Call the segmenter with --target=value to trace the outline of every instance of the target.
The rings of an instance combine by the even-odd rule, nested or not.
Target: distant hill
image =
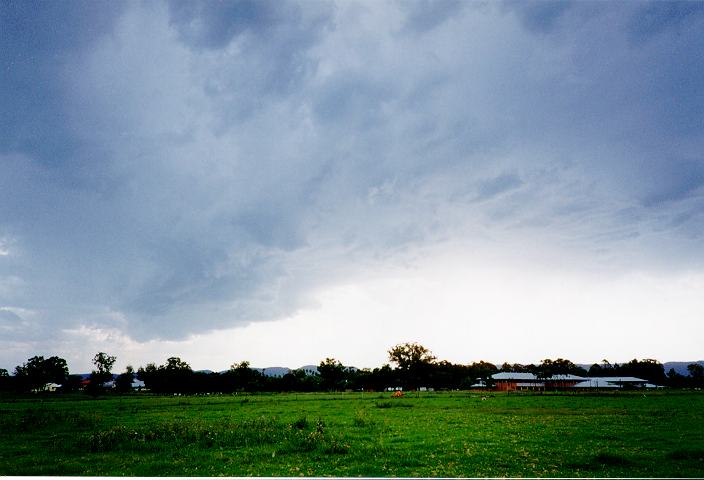
[[[250,369],[258,371],[262,373],[267,376],[277,377],[281,377],[290,372],[291,372],[291,369],[286,367],[277,367],[255,368],[253,367]]]
[[[670,371],[670,369],[674,369],[678,373],[685,376],[689,375],[687,368],[688,365],[695,363],[704,366],[704,359],[699,361],[679,362],[665,362],[663,365],[666,373]]]
[[[318,366],[316,365],[305,365],[299,368],[299,370],[301,370],[305,371],[307,375],[314,374],[318,374]]]

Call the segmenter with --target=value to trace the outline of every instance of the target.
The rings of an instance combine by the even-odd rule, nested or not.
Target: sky
[[[179,356],[196,369],[222,370],[245,359],[255,366],[302,366],[333,356],[347,366],[377,367],[387,362],[387,350],[400,342],[420,342],[439,358],[458,363],[480,361],[529,363],[559,356],[580,363],[648,358],[688,361],[704,359],[704,2],[301,1],[43,2],[0,0],[0,367],[10,370],[35,355],[62,356],[73,372],[90,372],[93,355],[101,350],[117,357],[116,371]]]

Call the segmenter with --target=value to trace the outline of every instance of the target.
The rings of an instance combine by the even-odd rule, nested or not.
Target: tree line
[[[108,390],[124,393],[132,391],[135,380],[140,380],[150,392],[192,394],[209,393],[260,392],[378,391],[390,388],[401,388],[405,390],[424,388],[439,390],[461,390],[480,387],[489,388],[493,386],[492,375],[499,372],[530,372],[543,379],[566,374],[596,377],[632,376],[644,379],[654,384],[676,388],[704,388],[704,366],[695,363],[688,365],[688,375],[680,375],[672,369],[666,373],[662,364],[652,359],[634,360],[621,364],[613,364],[606,360],[594,364],[587,370],[566,359],[544,359],[538,364],[513,364],[505,363],[498,367],[491,363],[482,361],[469,364],[455,364],[445,360],[440,361],[425,347],[417,343],[404,343],[392,347],[388,352],[389,363],[375,369],[359,369],[343,365],[338,359],[326,358],[319,363],[316,374],[297,369],[280,376],[267,376],[244,361],[232,364],[225,372],[194,371],[187,362],[178,357],[170,357],[161,365],[150,363],[136,370],[130,365],[118,376],[111,372],[117,358],[100,351],[93,359],[94,368],[87,379],[69,373],[67,362],[59,357],[34,356],[21,365],[16,366],[12,376],[6,369],[0,369],[0,391],[29,392],[45,391],[50,384],[60,385],[60,391],[69,392],[81,390],[91,394],[103,393]]]

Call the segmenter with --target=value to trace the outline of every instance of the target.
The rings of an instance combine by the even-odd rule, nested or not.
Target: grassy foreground
[[[138,395],[92,399],[86,396],[0,397],[0,475],[34,475],[249,476],[647,476],[679,476],[700,477],[704,475],[704,393],[625,393],[600,396],[489,394],[454,392],[411,394],[399,399],[376,393],[239,395],[235,396],[176,397]]]

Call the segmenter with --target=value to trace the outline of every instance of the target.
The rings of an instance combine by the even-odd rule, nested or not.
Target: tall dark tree
[[[556,375],[585,375],[588,373],[583,368],[579,367],[571,361],[563,358],[558,358],[554,360],[548,359],[542,360],[540,365],[536,369],[536,377],[546,379],[551,378]]]
[[[390,362],[396,364],[403,383],[406,388],[416,388],[429,383],[432,371],[436,357],[432,355],[431,351],[425,347],[417,343],[403,343],[392,347],[388,352]]]
[[[617,375],[627,376],[631,376],[644,379],[652,383],[659,385],[664,385],[666,381],[664,366],[655,359],[646,359],[640,360],[634,359],[629,362],[621,365],[617,370]]]
[[[153,363],[149,363],[144,367],[139,367],[137,373],[137,378],[145,383],[145,387],[150,390],[154,391],[158,391],[159,385],[158,371],[157,366]]]
[[[179,357],[169,357],[166,363],[160,367],[167,371],[178,371],[176,372],[192,371],[190,365]]]
[[[112,380],[112,367],[116,361],[116,357],[109,355],[104,352],[100,352],[95,355],[92,361],[95,367],[91,374],[91,383],[95,382],[97,384],[101,385],[106,382]]]
[[[157,367],[152,363],[148,364],[144,369],[140,367],[137,373],[138,378],[143,381],[148,389],[158,393],[187,393],[197,391],[197,387],[196,383],[202,383],[202,378],[196,378],[189,364],[178,357],[171,357],[167,359],[166,363]]]
[[[501,367],[501,371],[506,372],[534,373],[536,367],[531,364],[527,365],[519,364],[520,363],[511,364],[507,362],[504,362]]]
[[[249,361],[240,361],[242,362],[232,364],[229,370],[225,375],[225,383],[227,391],[256,391],[262,388],[261,382],[263,374],[257,370],[251,369]]]
[[[19,389],[27,391],[36,390],[43,390],[48,383],[64,384],[68,376],[68,367],[66,361],[62,358],[54,356],[45,359],[43,356],[36,356],[31,358],[21,366],[16,366],[15,371],[15,375]]]
[[[590,366],[588,371],[588,375],[592,377],[608,377],[616,375],[616,371],[619,366],[618,364],[611,364],[607,359],[603,359],[600,365],[596,363]]]
[[[11,390],[14,378],[10,376],[8,371],[5,369],[0,369],[0,391],[7,391]]]
[[[667,373],[667,385],[672,388],[682,388],[687,386],[687,382],[688,378],[676,372],[674,368],[670,368],[670,369]]]
[[[421,365],[425,365],[433,363],[436,359],[432,354],[429,349],[417,343],[403,343],[392,347],[388,352],[390,362],[394,364],[401,370],[410,370]]]
[[[169,392],[186,393],[192,391],[193,387],[191,383],[193,379],[193,371],[188,363],[184,361],[179,357],[169,357],[166,363],[157,369],[162,379],[165,390]]]
[[[700,364],[696,363],[692,363],[687,366],[688,374],[689,372],[690,381],[693,387],[698,388],[704,387],[704,367]]]
[[[492,376],[498,371],[497,367],[492,363],[483,361],[479,361],[474,363],[470,365],[470,369],[471,369],[473,373],[472,377],[477,380],[482,381],[486,388],[490,388],[494,386],[494,380]]]
[[[123,393],[130,392],[132,389],[132,384],[134,380],[135,374],[133,367],[130,365],[128,365],[123,373],[118,376],[115,382],[115,387],[118,392]]]
[[[319,363],[318,370],[321,381],[321,387],[325,390],[330,391],[344,389],[345,385],[345,379],[346,369],[342,363],[333,358],[327,358]]]

